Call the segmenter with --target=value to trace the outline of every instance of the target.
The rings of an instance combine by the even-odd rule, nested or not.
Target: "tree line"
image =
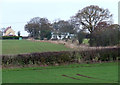
[[[25,26],[25,31],[26,31],[30,34],[28,35],[36,39],[43,39],[45,38],[50,39],[51,37],[51,32],[55,32],[60,34],[63,33],[68,32],[72,34],[76,34],[79,42],[79,44],[81,44],[83,39],[84,39],[87,35],[89,39],[89,44],[92,46],[101,46],[114,45],[119,44],[120,40],[120,25],[116,24],[113,24],[112,20],[112,16],[113,16],[108,9],[101,8],[98,6],[94,5],[90,5],[90,6],[85,7],[77,12],[74,16],[71,16],[69,20],[59,20],[55,21],[52,23],[46,18],[35,17],[30,20]]]

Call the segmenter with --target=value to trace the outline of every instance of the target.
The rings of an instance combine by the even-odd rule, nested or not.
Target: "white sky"
[[[36,17],[45,17],[51,21],[54,21],[56,19],[61,19],[66,20],[70,19],[71,16],[75,15],[78,11],[87,6],[92,5],[98,5],[98,6],[103,8],[106,9],[107,7],[113,16],[114,23],[118,24],[118,4],[119,0],[0,0],[0,28],[11,26],[13,30],[14,29],[16,33],[17,36],[17,32],[20,31],[22,36],[26,36],[27,34],[28,33],[24,31],[24,27],[27,22],[30,21],[31,18]]]

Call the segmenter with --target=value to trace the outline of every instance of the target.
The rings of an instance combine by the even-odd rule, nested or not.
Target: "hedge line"
[[[50,52],[36,53],[26,54],[10,55],[2,55],[2,65],[18,65],[16,66],[23,65],[21,66],[28,65],[56,65],[56,64],[58,65],[68,63],[73,63],[88,62],[86,63],[90,62],[94,62],[109,61],[113,61],[120,60],[120,52],[119,54],[120,48],[106,48],[104,49],[91,50],[85,51],[68,51],[54,52]]]
[[[19,39],[19,36],[2,36],[2,39]]]
[[[119,53],[120,49],[120,48],[106,48],[102,49],[98,49],[85,51],[80,52],[81,58],[82,60],[83,58],[83,61],[95,62],[100,61],[113,61],[120,60],[120,51]]]

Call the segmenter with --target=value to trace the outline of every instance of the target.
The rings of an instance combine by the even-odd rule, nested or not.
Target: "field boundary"
[[[79,52],[84,51],[82,52],[87,51],[93,51],[97,50],[110,49],[118,49],[118,53],[119,52],[120,46],[114,46],[110,47],[89,47],[85,50],[81,50],[77,51],[79,50],[66,51],[52,51],[42,52],[38,52],[26,53],[13,54],[0,54],[0,58],[2,56],[12,56],[21,55],[24,54],[22,55],[26,54],[39,53],[43,53],[52,52],[50,53],[55,52],[73,52],[74,51]]]
[[[42,42],[47,42],[55,44],[60,44],[64,45],[69,48],[71,48],[75,50],[81,51],[86,50],[86,51],[89,50],[101,49],[110,48],[120,48],[120,46],[101,46],[97,47],[93,46],[91,47],[87,45],[83,44],[79,45],[74,43],[66,42],[62,40],[52,41],[54,40],[30,40],[29,38],[29,41]]]

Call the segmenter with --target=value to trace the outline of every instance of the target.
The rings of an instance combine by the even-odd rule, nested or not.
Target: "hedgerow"
[[[2,36],[2,39],[19,39],[19,36]]]
[[[18,66],[31,65],[54,65],[59,64],[57,65],[64,64],[82,62],[96,62],[109,61],[113,61],[120,60],[120,52],[119,54],[120,49],[119,47],[117,48],[111,48],[97,49],[82,51],[65,51],[55,52],[51,52],[35,53],[24,54],[12,55],[4,55],[0,56],[2,57],[2,64],[3,66],[10,65],[14,65],[12,66],[16,65]]]

